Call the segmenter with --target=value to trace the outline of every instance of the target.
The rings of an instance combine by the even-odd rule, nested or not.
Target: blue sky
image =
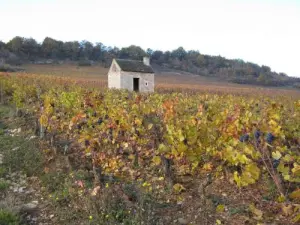
[[[192,49],[199,50],[202,54],[219,55],[229,58],[238,58],[260,64],[269,65],[275,72],[285,72],[291,76],[300,76],[300,0],[205,0],[174,0],[170,1],[156,0],[86,0],[82,1],[68,0],[0,0],[0,17],[1,25],[0,40],[7,41],[15,36],[32,37],[40,42],[47,36],[64,41],[71,40],[88,40],[94,42],[101,42],[107,45],[122,47],[134,44],[142,47],[163,50],[172,50],[180,46],[188,50]]]

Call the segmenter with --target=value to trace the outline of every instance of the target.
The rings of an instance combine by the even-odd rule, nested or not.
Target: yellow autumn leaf
[[[277,199],[277,202],[281,203],[285,201],[286,199],[284,195],[280,195]]]
[[[284,216],[288,216],[293,214],[293,209],[292,205],[282,205],[282,212]]]
[[[148,127],[148,131],[149,129],[150,131],[153,126],[153,124],[149,124]]]
[[[226,207],[222,204],[218,205],[216,208],[216,212],[219,213],[224,212],[225,208]]]
[[[181,132],[180,131],[178,138],[179,136],[179,141],[181,141],[181,142],[185,140],[185,138]]]
[[[296,215],[292,220],[294,223],[300,222],[300,213]]]
[[[236,170],[234,173],[234,179],[237,184],[240,188],[242,186],[247,186],[247,185],[255,183],[258,179],[260,175],[260,170],[257,166],[257,165],[253,163],[245,166],[243,171],[240,177],[239,173]]]
[[[198,167],[199,163],[200,162],[193,162],[192,165],[192,171],[193,171]]]
[[[280,115],[276,114],[274,114],[273,113],[272,118],[278,121],[279,119],[280,121]]]
[[[183,187],[184,186],[178,183],[174,185],[173,188],[175,193],[179,193],[185,190],[185,188]]]
[[[131,160],[135,159],[135,155],[134,154],[130,154],[128,157],[128,159],[132,159]]]
[[[276,160],[279,160],[282,156],[280,152],[278,151],[274,152],[272,152],[272,158]]]
[[[269,121],[269,125],[276,127],[278,125],[276,121],[272,119],[272,120]]]
[[[206,163],[203,165],[203,169],[207,171],[211,171],[213,167],[212,163]]]
[[[255,207],[252,203],[249,207],[250,213],[251,211],[254,216],[253,218],[257,220],[261,220],[263,216],[263,212]]]
[[[128,148],[129,144],[126,142],[123,143],[124,148]]]
[[[158,166],[159,165],[161,164],[161,158],[158,156],[154,156],[152,160],[154,164]]]
[[[143,123],[142,122],[140,119],[136,118],[135,120],[135,124],[139,126]]]
[[[149,187],[151,184],[147,182],[145,182],[141,185],[144,187]]]
[[[282,158],[284,162],[291,162],[293,159],[294,158],[290,155],[288,154],[286,155]]]
[[[42,115],[39,120],[41,125],[44,126],[46,126],[48,122],[48,120],[47,116],[43,115]]]
[[[293,164],[294,168],[291,170],[294,176],[300,176],[300,165],[296,163]]]
[[[242,186],[241,183],[241,181],[240,176],[239,176],[237,171],[235,171],[234,174],[234,180],[237,184],[238,187]]]
[[[283,176],[285,178],[283,179],[287,181],[290,180],[290,176],[291,175],[287,174]]]
[[[162,153],[168,152],[168,147],[166,145],[162,144],[160,144],[158,148],[158,151]]]

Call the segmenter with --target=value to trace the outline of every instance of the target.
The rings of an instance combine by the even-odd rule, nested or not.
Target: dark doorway
[[[133,78],[133,90],[135,91],[139,91],[139,78]]]

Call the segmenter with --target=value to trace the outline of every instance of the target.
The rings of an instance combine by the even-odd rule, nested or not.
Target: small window
[[[148,82],[145,82],[145,86],[148,86]]]

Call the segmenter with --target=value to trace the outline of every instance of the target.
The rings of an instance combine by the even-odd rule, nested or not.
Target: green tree
[[[266,84],[267,83],[269,79],[267,75],[264,73],[260,73],[259,78],[258,76],[257,81],[261,83],[262,84]]]
[[[70,58],[68,59],[73,59],[73,42],[67,42],[63,43],[63,50],[65,57]]]
[[[271,72],[271,71],[270,67],[263,65],[262,65],[261,69],[263,73],[267,73]]]
[[[132,45],[126,48],[122,48],[119,54],[120,54],[120,58],[129,59],[137,60],[141,60],[143,57],[147,55],[145,51],[140,47],[138,46]]]
[[[176,49],[171,52],[171,57],[174,58],[178,58],[179,60],[183,60],[187,54],[187,53],[183,47],[180,47]]]
[[[46,58],[56,58],[61,50],[59,49],[60,45],[59,42],[54,39],[50,38],[51,37],[46,37],[43,42],[41,48],[43,55]]]
[[[4,50],[6,47],[4,46],[6,46],[4,42],[0,41],[0,50]]]
[[[147,55],[150,57],[151,57],[154,51],[150,48],[149,47],[146,51]]]
[[[92,58],[93,49],[94,47],[92,43],[88,41],[84,40],[80,42],[80,47],[81,51],[80,52],[80,56],[81,58],[90,59]]]
[[[204,55],[199,54],[196,59],[196,64],[201,67],[205,66],[206,62]]]
[[[25,39],[21,38],[23,37],[17,36],[15,37],[7,43],[7,46],[9,50],[13,52],[18,54],[22,53],[23,41]]]
[[[79,58],[80,52],[80,45],[78,41],[73,41],[72,44],[72,58],[73,60],[77,60]]]
[[[37,43],[35,39],[31,38],[24,38],[23,41],[22,51],[26,54],[28,58],[33,57],[34,57],[38,56],[40,49],[39,49],[40,47],[38,43]]]
[[[94,47],[93,49],[92,58],[94,60],[98,60],[103,61],[103,57],[104,53],[103,55],[104,50],[104,46],[101,42],[97,42]]]

